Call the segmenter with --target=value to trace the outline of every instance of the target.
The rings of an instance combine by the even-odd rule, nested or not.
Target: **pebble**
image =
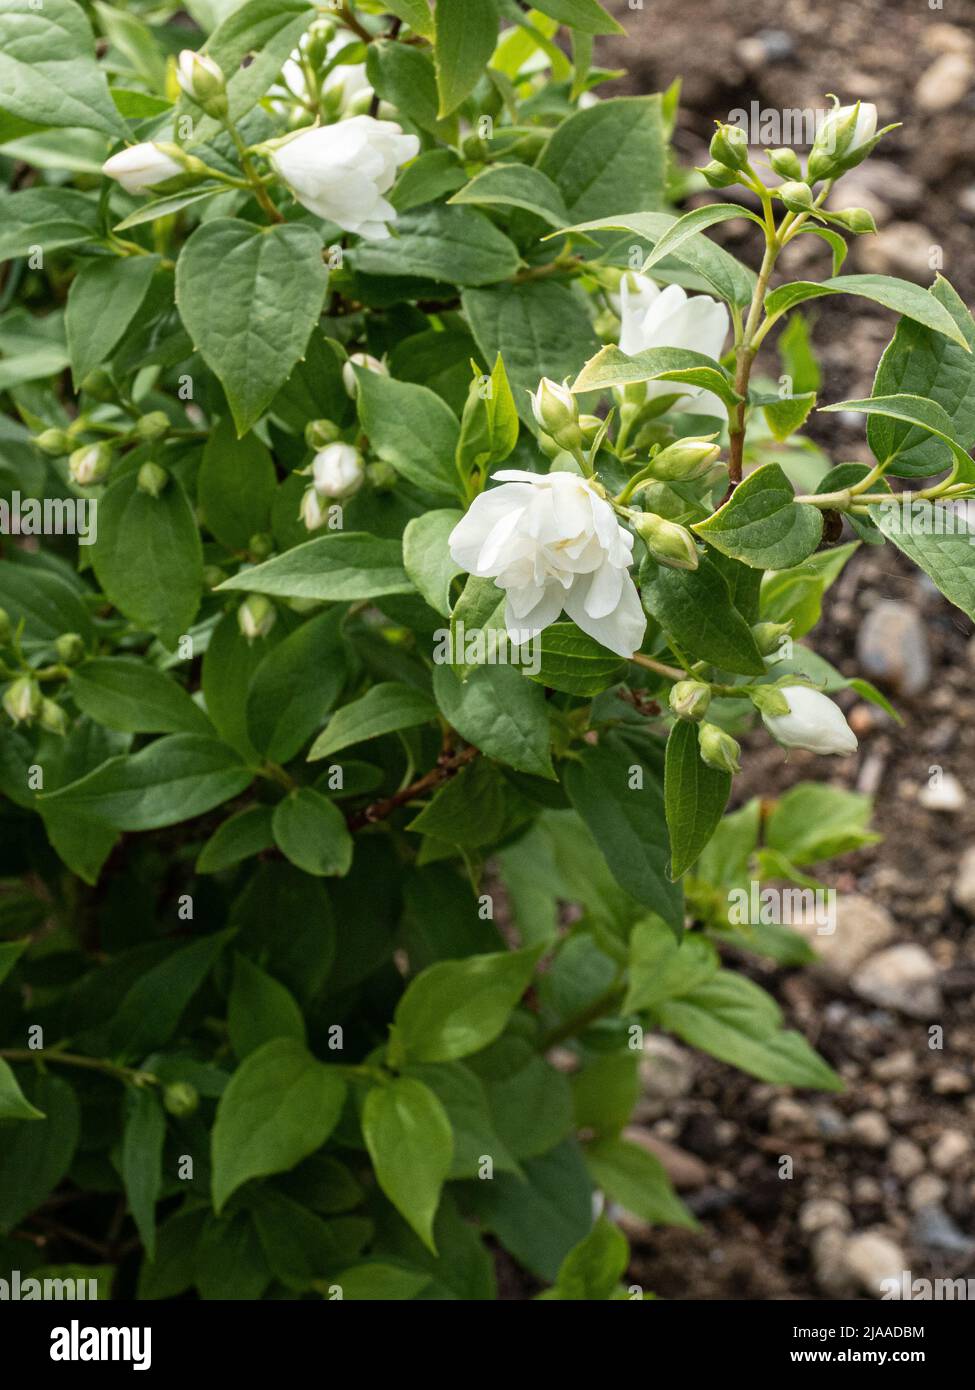
[[[865,1292],[878,1299],[885,1293],[884,1281],[889,1280],[900,1282],[902,1272],[907,1265],[903,1250],[887,1236],[878,1231],[868,1231],[853,1235],[846,1240],[842,1256],[843,1266],[853,1281]]]
[[[921,76],[915,88],[915,98],[920,108],[927,112],[938,112],[947,110],[959,104],[965,97],[975,81],[975,66],[969,53],[964,51],[948,51],[940,54]]]
[[[884,227],[874,236],[861,239],[856,246],[856,255],[860,266],[867,272],[903,277],[926,286],[933,278],[932,250],[940,245],[939,239],[925,226],[911,222],[896,222]]]
[[[815,1234],[812,1249],[812,1261],[815,1280],[821,1291],[830,1298],[842,1299],[848,1297],[853,1290],[853,1282],[845,1261],[848,1237],[840,1227],[830,1226]]]
[[[971,1077],[959,1068],[945,1067],[939,1069],[934,1075],[931,1083],[932,1089],[936,1094],[945,1096],[966,1094],[971,1090],[972,1084]]]
[[[898,1137],[891,1145],[887,1163],[892,1171],[900,1180],[907,1181],[915,1177],[925,1169],[925,1156],[920,1147],[910,1139]]]
[[[957,778],[951,773],[942,773],[934,782],[926,784],[918,793],[918,802],[924,809],[945,814],[955,814],[964,807],[966,799],[964,790]]]
[[[930,1205],[924,1207],[916,1213],[912,1234],[917,1243],[925,1248],[943,1251],[966,1258],[975,1252],[975,1240],[963,1233],[940,1205]]]
[[[975,917],[975,846],[970,846],[963,854],[957,868],[952,893],[954,901],[971,917]]]
[[[769,1109],[769,1129],[771,1134],[782,1137],[809,1138],[816,1137],[819,1131],[816,1119],[810,1107],[788,1097],[778,1097]]]
[[[950,1129],[943,1132],[930,1150],[931,1165],[939,1172],[948,1173],[960,1166],[968,1156],[971,1150],[971,1143],[966,1133],[956,1129]]]
[[[923,1173],[912,1181],[907,1192],[907,1203],[910,1210],[916,1212],[927,1206],[935,1205],[941,1202],[946,1195],[948,1190],[946,1182],[935,1174]]]
[[[856,970],[850,981],[851,988],[859,997],[886,1008],[890,1008],[914,1018],[929,1019],[941,1010],[941,998],[938,982],[938,969],[928,952],[914,942],[889,947],[870,957]]]
[[[704,1186],[710,1179],[710,1169],[700,1159],[677,1146],[660,1139],[640,1126],[631,1126],[623,1131],[622,1138],[637,1145],[659,1160],[677,1190],[697,1189]]]
[[[864,618],[857,635],[857,654],[863,673],[872,679],[881,680],[905,696],[914,696],[923,691],[929,683],[931,672],[931,659],[927,634],[919,613],[913,606],[899,601],[886,600],[877,604]]]
[[[650,1034],[644,1041],[644,1054],[639,1068],[642,1093],[636,1109],[636,1118],[643,1121],[661,1116],[671,1109],[674,1101],[688,1094],[694,1082],[694,1062],[691,1053],[665,1037]]]
[[[876,1060],[871,1066],[871,1073],[876,1079],[886,1082],[906,1079],[912,1077],[916,1070],[916,1063],[913,1053],[907,1049],[903,1049]]]
[[[736,55],[748,71],[756,71],[768,63],[787,61],[795,52],[795,43],[791,34],[785,30],[773,28],[766,28],[753,35],[740,39],[736,46]]]
[[[867,1148],[880,1149],[886,1148],[891,1138],[889,1125],[885,1117],[879,1111],[865,1110],[854,1115],[850,1120],[849,1131],[852,1141]]]
[[[803,935],[820,957],[813,968],[817,973],[835,983],[845,984],[858,965],[890,942],[895,934],[895,924],[887,910],[864,896],[840,894],[837,899],[835,932],[819,935],[815,923],[796,923],[794,929]]]
[[[848,1208],[838,1201],[830,1198],[817,1198],[806,1201],[799,1210],[798,1217],[799,1228],[804,1234],[813,1235],[820,1231],[832,1228],[842,1230],[848,1230],[852,1223],[852,1218]]]

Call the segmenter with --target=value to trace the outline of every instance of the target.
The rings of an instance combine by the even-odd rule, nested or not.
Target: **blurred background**
[[[971,624],[890,547],[860,549],[830,592],[812,644],[848,675],[868,675],[904,715],[903,728],[850,691],[839,697],[861,741],[859,755],[842,763],[769,747],[767,737],[755,735],[732,804],[756,795],[772,799],[803,779],[818,778],[872,794],[881,844],[843,859],[825,877],[839,893],[837,932],[814,938],[821,962],[801,971],[742,961],[848,1082],[843,1096],[789,1095],[662,1039],[649,1043],[638,1137],[662,1157],[704,1229],[700,1235],[630,1226],[638,1242],[634,1271],[646,1287],[667,1298],[818,1298],[867,1296],[881,1278],[975,1278],[975,650]],[[937,10],[922,0],[685,0],[607,1],[628,35],[598,41],[597,61],[628,73],[600,93],[652,92],[684,79],[675,146],[684,165],[703,164],[714,121],[756,101],[761,111],[827,107],[826,93],[877,103],[881,123],[902,122],[870,159],[845,177],[830,203],[869,208],[880,234],[856,240],[843,272],[882,272],[929,285],[939,268],[971,308],[975,303],[975,3],[948,0]],[[822,377],[822,404],[869,395],[876,364],[894,329],[894,316],[864,301],[839,297],[818,301],[808,316]],[[862,416],[812,416],[808,431],[832,462],[868,458]],[[787,279],[829,276],[829,251],[816,237],[803,237],[782,260]],[[756,245],[744,220],[715,228],[716,238],[754,266]],[[773,338],[757,370],[779,375]],[[779,1177],[781,1156],[792,1157],[792,1178]]]

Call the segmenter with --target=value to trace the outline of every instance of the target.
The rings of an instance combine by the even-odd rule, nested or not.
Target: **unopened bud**
[[[699,554],[693,539],[685,527],[648,512],[637,515],[634,519],[635,528],[644,542],[651,557],[658,563],[668,567],[685,570],[696,570],[699,563]]]
[[[38,721],[41,727],[48,732],[63,737],[67,732],[69,725],[67,714],[63,707],[51,699],[44,697],[41,701]]]
[[[358,386],[354,368],[358,367],[372,372],[379,375],[388,376],[389,372],[384,362],[367,353],[360,352],[352,354],[342,368],[342,379],[347,394],[354,400],[357,394]]]
[[[788,210],[799,214],[813,210],[814,202],[812,192],[808,184],[800,181],[785,182],[776,190],[783,203]]]
[[[155,498],[159,497],[165,489],[169,481],[169,475],[165,469],[155,462],[146,462],[139,469],[137,476],[137,485],[139,490]]]
[[[312,462],[312,472],[316,491],[324,498],[342,498],[350,496],[360,488],[364,480],[365,472],[362,456],[354,446],[347,443],[338,442],[329,445],[316,454]]]
[[[710,188],[719,189],[733,185],[739,181],[737,172],[716,160],[712,160],[707,164],[698,168],[698,172],[702,173]]]
[[[688,679],[679,681],[672,686],[669,696],[670,709],[682,720],[701,721],[710,706],[711,698],[710,686],[703,682]]]
[[[227,114],[228,107],[225,78],[221,68],[213,59],[204,54],[187,49],[179,53],[176,75],[179,85],[185,94],[210,116],[220,119]]]
[[[701,723],[698,731],[699,751],[703,762],[713,769],[734,774],[740,772],[740,744],[720,727],[710,723]]]
[[[210,564],[205,566],[203,570],[203,582],[206,588],[211,590],[216,588],[227,579],[228,576],[224,570],[218,566]]]
[[[327,505],[319,495],[314,486],[310,485],[303,493],[299,509],[299,519],[310,532],[320,529],[328,523],[328,510]]]
[[[313,68],[317,69],[323,66],[328,56],[328,49],[335,36],[335,26],[329,21],[320,18],[314,22],[309,29],[305,43],[305,55]]]
[[[846,228],[855,235],[876,234],[877,228],[873,216],[866,208],[854,207],[835,212],[830,210],[828,215],[831,221],[838,223]]]
[[[374,461],[366,466],[366,475],[371,485],[375,491],[382,493],[390,492],[397,486],[398,477],[395,468],[386,461]]]
[[[89,372],[80,383],[80,390],[94,399],[103,403],[114,400],[117,393],[115,385],[109,372],[101,366]]]
[[[4,710],[15,723],[31,723],[40,713],[43,698],[37,682],[30,677],[23,676],[17,678],[7,686],[4,692],[2,702]]]
[[[751,631],[760,653],[764,656],[771,655],[779,650],[782,638],[791,632],[793,625],[791,620],[783,623],[769,622],[763,622],[753,625]]]
[[[340,429],[335,423],[327,419],[318,419],[307,422],[304,434],[306,445],[317,452],[340,439]]]
[[[724,124],[719,126],[711,140],[709,151],[712,159],[721,165],[736,170],[744,170],[748,164],[748,141],[746,132],[738,126]]]
[[[251,594],[244,601],[238,610],[238,622],[241,633],[251,644],[255,639],[267,637],[274,625],[277,616],[273,603],[263,594]]]
[[[190,1083],[183,1081],[178,1081],[165,1086],[163,1092],[163,1102],[165,1110],[171,1115],[178,1118],[184,1118],[194,1114],[199,1105],[199,1094],[196,1088]]]
[[[777,175],[786,180],[801,180],[802,176],[801,162],[793,149],[789,148],[779,148],[768,151],[768,163]]]
[[[811,183],[824,179],[832,179],[858,164],[868,155],[884,132],[877,132],[877,109],[874,104],[857,102],[853,105],[844,107],[837,106],[826,118],[818,130],[807,164],[807,179]]]
[[[61,634],[56,640],[55,647],[58,660],[62,664],[72,666],[82,661],[85,655],[85,646],[80,634],[73,632]]]
[[[694,479],[703,475],[720,456],[721,449],[712,443],[715,435],[705,437],[681,439],[666,447],[651,460],[649,466],[655,479],[662,481],[677,481]]]
[[[65,430],[57,428],[50,428],[43,431],[34,438],[34,444],[45,454],[52,457],[61,457],[71,449],[71,439]]]
[[[274,541],[272,536],[265,532],[253,534],[249,540],[247,546],[248,554],[254,558],[261,561],[268,558],[274,552]]]
[[[152,411],[140,418],[135,426],[134,432],[138,439],[151,444],[162,438],[170,428],[170,421],[167,415],[162,411]]]
[[[111,447],[105,441],[82,446],[72,452],[69,459],[69,475],[72,481],[79,486],[91,486],[103,480],[110,470],[112,459]]]
[[[531,397],[533,415],[541,430],[553,439],[561,448],[573,451],[582,448],[584,437],[579,424],[579,409],[577,399],[565,384],[560,384],[544,377]]]
[[[586,445],[591,445],[602,428],[605,422],[597,416],[589,414],[581,414],[578,421],[579,427],[583,434]]]

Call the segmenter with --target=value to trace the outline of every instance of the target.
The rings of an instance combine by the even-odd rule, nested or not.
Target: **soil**
[[[791,1025],[800,1029],[844,1077],[848,1089],[838,1097],[799,1092],[783,1114],[783,1093],[696,1053],[692,1087],[648,1125],[652,1133],[707,1165],[683,1195],[702,1223],[702,1232],[637,1228],[631,1276],[645,1288],[670,1299],[812,1299],[836,1296],[812,1252],[810,1200],[828,1198],[841,1204],[852,1232],[877,1231],[894,1240],[914,1278],[975,1277],[975,1160],[971,1149],[946,1164],[937,1146],[946,1132],[975,1130],[975,925],[950,895],[959,857],[975,840],[975,654],[970,623],[891,547],[861,547],[829,596],[814,646],[847,675],[857,675],[857,635],[867,612],[883,600],[897,600],[916,610],[931,650],[931,675],[925,689],[910,699],[886,687],[905,721],[902,728],[849,691],[839,697],[861,738],[858,756],[840,761],[795,752],[789,759],[761,733],[750,737],[734,797],[776,797],[800,780],[820,779],[873,792],[880,844],[834,862],[822,877],[840,891],[870,898],[894,918],[894,943],[917,942],[942,972],[944,1050],[929,1047],[928,1023],[864,1002],[845,981],[829,982],[814,972],[738,962],[779,1001]],[[685,79],[676,143],[683,164],[703,164],[713,122],[756,100],[762,109],[824,107],[826,91],[877,102],[882,123],[903,121],[877,151],[881,174],[864,187],[877,202],[887,265],[858,241],[844,271],[878,270],[930,284],[930,252],[967,303],[975,303],[975,141],[975,9],[956,0],[938,11],[912,0],[686,0],[671,8],[609,0],[629,35],[600,41],[596,59],[630,75],[604,91],[662,91],[676,76]],[[892,316],[860,300],[838,297],[818,303],[813,335],[828,401],[868,396],[877,360],[893,329]],[[815,415],[809,431],[834,460],[869,457],[861,424]],[[917,799],[936,765],[959,780],[965,798],[953,812],[925,809]],[[951,94],[935,73],[925,98],[918,81],[949,52],[970,65],[968,85],[944,109],[930,109]],[[889,1133],[872,1147],[858,1138],[850,1116],[876,1111]],[[900,1138],[921,1150],[921,1173],[910,1177],[890,1148]],[[746,224],[715,228],[734,252],[749,260]],[[794,1159],[791,1181],[778,1176],[783,1153]],[[929,1189],[926,1202],[916,1184],[923,1173]],[[789,278],[809,271],[786,265]]]

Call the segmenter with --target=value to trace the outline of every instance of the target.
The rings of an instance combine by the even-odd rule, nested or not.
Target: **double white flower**
[[[303,206],[321,218],[368,239],[378,240],[389,236],[387,223],[396,220],[396,211],[383,195],[393,186],[398,167],[418,155],[420,146],[418,136],[405,134],[398,124],[362,115],[327,126],[303,130],[280,145],[271,153],[271,164]]]
[[[681,286],[673,284],[662,289],[650,278],[640,274],[630,273],[623,277],[620,288],[619,307],[621,326],[619,346],[625,354],[632,356],[651,348],[677,348],[693,350],[716,360],[720,358],[730,325],[728,312],[724,304],[705,295],[688,296]],[[675,408],[685,413],[699,413],[723,418],[726,412],[720,400],[712,393],[673,382],[647,382],[647,399],[683,392]]]
[[[505,625],[514,641],[524,641],[557,620],[562,612],[599,643],[624,658],[641,647],[647,620],[628,567],[632,564],[633,538],[618,522],[612,507],[588,481],[568,471],[539,475],[519,470],[502,470],[493,477],[503,485],[480,494],[449,536],[449,549],[454,562],[472,575],[490,578],[506,593]]]

